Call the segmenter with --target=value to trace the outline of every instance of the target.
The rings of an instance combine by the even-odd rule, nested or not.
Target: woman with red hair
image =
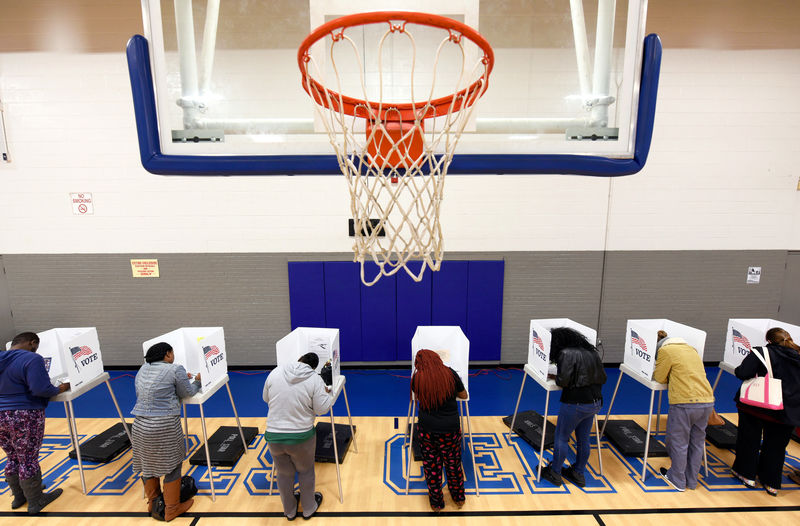
[[[411,379],[411,391],[419,402],[419,436],[424,472],[428,489],[431,509],[436,513],[444,509],[444,499],[442,489],[442,477],[443,467],[446,472],[448,488],[452,499],[457,507],[461,508],[465,502],[464,483],[461,460],[461,435],[460,422],[456,398],[466,399],[468,395],[460,378],[456,372],[444,364],[438,354],[430,350],[422,349],[417,352],[414,363],[415,371]]]

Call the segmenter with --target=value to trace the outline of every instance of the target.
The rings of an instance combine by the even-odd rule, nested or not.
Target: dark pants
[[[464,482],[461,461],[461,432],[443,433],[429,433],[420,428],[420,446],[423,462],[423,469],[428,489],[430,506],[437,508],[444,508],[444,499],[442,489],[442,476],[443,468],[446,473],[448,489],[454,502],[461,502],[465,501]]]
[[[0,446],[6,454],[7,458],[5,469],[5,476],[15,475],[24,480],[36,476],[40,469],[38,458],[43,439],[45,426],[45,410],[32,410],[12,410],[0,411]]]
[[[757,477],[761,483],[780,490],[782,473],[787,447],[793,431],[793,426],[768,421],[740,410],[738,414],[739,419],[736,446],[736,457],[732,469],[745,478],[753,480]]]
[[[292,518],[296,516],[297,502],[294,496],[294,478],[297,473],[304,516],[309,516],[316,511],[317,506],[315,498],[315,466],[316,434],[307,440],[298,444],[269,443],[269,449],[272,456],[277,475],[278,488],[286,518]]]
[[[577,452],[576,461],[572,466],[573,472],[583,476],[590,454],[590,437],[595,415],[600,411],[602,404],[600,400],[590,403],[575,404],[569,403],[561,403],[555,431],[555,437],[553,453],[553,459],[550,465],[553,472],[560,474],[562,470],[564,461],[569,450],[569,439],[573,432],[575,433]]]

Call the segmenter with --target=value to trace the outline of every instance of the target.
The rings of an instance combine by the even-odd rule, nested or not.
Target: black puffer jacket
[[[597,351],[578,348],[565,348],[558,353],[555,360],[557,367],[556,383],[563,389],[561,397],[561,403],[590,403],[598,400],[602,400],[601,389],[607,378],[600,356]]]

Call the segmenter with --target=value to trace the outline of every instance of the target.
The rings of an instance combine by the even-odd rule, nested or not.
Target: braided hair
[[[411,390],[419,401],[422,409],[431,410],[441,405],[455,394],[455,380],[450,368],[444,365],[440,356],[436,353],[427,349],[422,349],[417,352],[414,365],[416,370],[411,379]]]

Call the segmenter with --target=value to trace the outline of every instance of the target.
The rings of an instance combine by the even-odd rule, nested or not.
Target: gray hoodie
[[[281,433],[300,433],[310,430],[314,425],[315,416],[324,414],[329,411],[333,401],[332,397],[326,390],[322,378],[307,364],[300,362],[294,362],[290,364],[277,367],[270,372],[264,385],[262,397],[269,407],[269,411],[266,430],[270,432]]]

